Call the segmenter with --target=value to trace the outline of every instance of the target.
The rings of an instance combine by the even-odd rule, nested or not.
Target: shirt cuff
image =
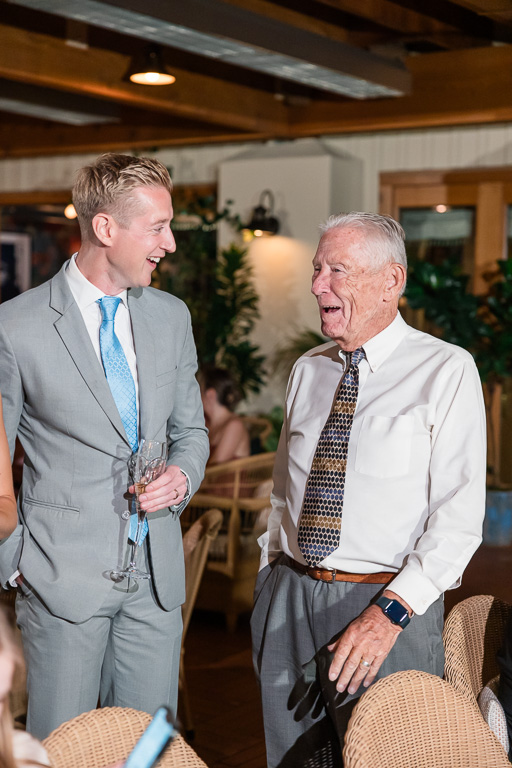
[[[393,591],[409,605],[415,614],[423,615],[430,606],[439,598],[442,593],[432,582],[432,581],[412,568],[406,565],[402,571],[387,585],[387,589]]]
[[[5,586],[6,589],[8,585],[9,586],[13,588],[17,588],[18,587],[18,583],[17,579],[21,576],[20,570],[16,570],[9,578]]]

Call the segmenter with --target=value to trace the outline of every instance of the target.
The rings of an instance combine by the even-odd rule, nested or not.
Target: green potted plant
[[[438,265],[419,260],[412,263],[406,295],[409,308],[424,310],[425,318],[445,340],[468,349],[474,356],[483,385],[488,427],[488,481],[486,522],[484,528],[484,539],[487,543],[512,544],[512,487],[502,480],[500,440],[502,422],[501,409],[504,385],[512,376],[512,259],[497,261],[498,270],[488,277],[489,291],[485,296],[476,296],[468,291],[470,277],[462,273],[455,260],[447,259]]]
[[[160,262],[155,278],[155,285],[174,294],[185,301],[190,311],[200,367],[211,364],[231,370],[237,379],[245,398],[249,392],[258,392],[265,379],[264,357],[250,340],[251,333],[259,314],[259,298],[254,288],[251,268],[247,256],[247,251],[234,242],[218,253],[217,242],[217,228],[220,221],[225,220],[233,225],[235,231],[239,229],[239,219],[231,214],[228,202],[223,210],[216,211],[214,197],[199,197],[177,213],[173,227],[177,232],[178,245],[176,253]]]

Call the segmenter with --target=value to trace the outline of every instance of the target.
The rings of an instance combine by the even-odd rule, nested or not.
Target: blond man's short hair
[[[94,163],[80,169],[77,174],[72,194],[72,199],[77,215],[83,240],[89,240],[93,237],[92,220],[100,212],[111,214],[122,228],[128,228],[131,220],[140,207],[140,202],[134,198],[133,191],[141,187],[162,187],[172,194],[172,182],[167,168],[159,161],[151,158],[112,153],[102,154]]]

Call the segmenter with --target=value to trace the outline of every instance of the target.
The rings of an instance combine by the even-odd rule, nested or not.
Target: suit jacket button
[[[130,511],[127,510],[123,512],[121,516],[123,520],[129,520],[130,518]]]

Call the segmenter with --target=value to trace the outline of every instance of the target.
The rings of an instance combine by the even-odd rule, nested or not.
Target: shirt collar
[[[81,272],[76,263],[77,252],[71,257],[66,270],[66,277],[76,302],[81,312],[96,302],[106,294],[89,281]],[[118,295],[121,299],[122,303],[127,307],[127,290],[125,289]]]
[[[408,332],[409,328],[401,316],[399,311],[393,321],[383,330],[362,345],[369,365],[372,372],[378,369],[397,347]],[[340,357],[345,360],[345,353],[340,350]]]

